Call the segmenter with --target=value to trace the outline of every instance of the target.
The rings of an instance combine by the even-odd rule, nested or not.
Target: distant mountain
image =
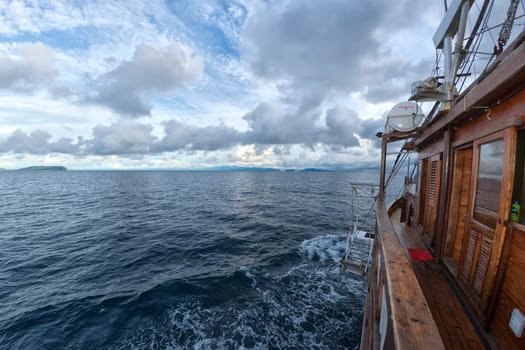
[[[62,166],[31,166],[29,167],[22,168],[17,170],[22,171],[42,171],[46,170],[59,171],[66,171],[67,169],[66,167]]]
[[[279,169],[274,168],[256,167],[250,167],[228,166],[218,166],[216,167],[212,167],[208,168],[198,169],[196,170],[205,171],[245,171],[264,172],[271,172],[282,171]]]
[[[334,172],[337,170],[329,169],[312,168],[306,168],[301,171],[303,172]]]
[[[195,171],[220,171],[224,172],[239,171],[266,172],[356,172],[360,171],[375,170],[379,168],[374,164],[360,164],[349,167],[341,167],[333,166],[335,167],[317,168],[291,169],[276,168],[264,167],[251,167],[229,166],[218,166],[214,167],[193,169]]]

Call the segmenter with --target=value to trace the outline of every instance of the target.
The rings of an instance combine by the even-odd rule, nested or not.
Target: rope
[[[480,53],[478,51],[481,44],[482,39],[483,35],[486,31],[486,27],[488,26],[488,22],[493,9],[494,1],[484,1],[483,5],[479,10],[480,12],[471,36],[469,38],[467,44],[467,51],[473,44],[474,48],[470,52],[467,58],[463,63],[462,67],[461,74],[456,81],[457,86],[459,86],[459,90],[462,90],[467,80],[467,78],[464,73],[467,72],[471,72],[474,63],[477,59],[476,55]],[[460,76],[463,79],[460,84]],[[489,35],[492,36],[492,35],[489,31]],[[481,27],[481,30],[478,28]]]
[[[514,22],[517,9],[519,4],[519,0],[512,0],[507,11],[507,16],[500,31],[498,41],[498,45],[494,47],[494,51],[497,56],[502,52],[505,45],[510,37],[512,30]]]

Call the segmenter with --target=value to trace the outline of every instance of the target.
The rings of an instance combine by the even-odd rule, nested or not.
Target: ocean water
[[[0,172],[0,349],[352,349],[358,347],[364,307],[366,286],[363,280],[340,270],[339,265],[350,224],[351,182],[377,180],[377,174],[337,173],[224,172],[44,171]]]

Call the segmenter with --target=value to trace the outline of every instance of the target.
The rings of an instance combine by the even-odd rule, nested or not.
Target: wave
[[[158,172],[68,172],[52,178],[43,173],[3,174],[0,190],[8,194],[0,211],[0,285],[0,348],[13,349],[40,348],[44,349],[217,348],[351,348],[359,342],[365,288],[360,281],[339,271],[339,261],[344,249],[345,237],[335,234],[347,230],[348,223],[350,174],[330,174],[329,178],[323,176],[237,173],[233,174],[213,174]]]
[[[283,273],[270,272],[257,268],[244,266],[230,275],[207,282],[204,293],[168,307],[161,317],[141,327],[139,331],[129,334],[110,347],[114,349],[147,348],[200,349],[221,348],[230,349],[285,349],[290,348],[313,349],[335,349],[352,348],[358,345],[362,317],[364,290],[363,282],[341,272],[338,266],[341,255],[339,246],[344,245],[344,236],[325,235],[304,241],[299,250],[304,253],[306,258]],[[310,255],[322,257],[312,259]]]

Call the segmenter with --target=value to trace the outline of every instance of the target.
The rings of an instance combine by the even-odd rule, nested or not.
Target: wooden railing
[[[377,221],[374,251],[373,266],[370,272],[367,303],[363,325],[363,332],[361,344],[361,349],[444,349],[440,335],[422,291],[392,224],[383,200],[379,200],[377,206]]]

